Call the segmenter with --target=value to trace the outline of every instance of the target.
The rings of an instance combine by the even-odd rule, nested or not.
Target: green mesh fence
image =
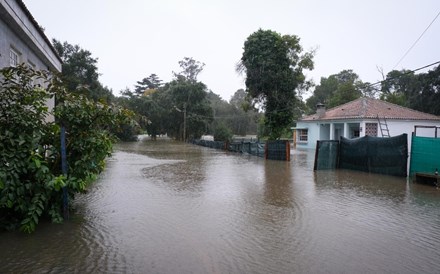
[[[291,161],[290,160],[290,145],[289,141],[281,140],[278,140],[274,141],[268,141],[266,144],[266,159],[275,160]]]
[[[229,151],[248,154],[260,157],[264,157],[265,153],[265,145],[264,143],[256,142],[231,142],[233,143],[229,143],[228,148]]]
[[[194,144],[206,147],[217,149],[225,149],[226,147],[226,143],[222,141],[218,141],[200,140],[192,140],[191,142]]]
[[[339,141],[333,140],[326,140],[324,141],[317,141],[315,160],[314,166],[314,170],[319,170],[336,169],[338,164],[339,150]]]
[[[264,157],[271,160],[279,160],[290,161],[290,143],[287,141],[270,141],[266,143],[254,142],[247,142],[243,141],[239,142],[233,142],[229,143],[213,141],[203,140],[192,140],[191,143],[202,146],[218,149],[224,149],[230,151],[239,153],[248,154],[260,157]]]
[[[413,175],[418,172],[429,173],[434,173],[437,168],[440,172],[440,138],[435,138],[414,136],[412,138],[411,151],[410,176],[414,176]]]
[[[343,169],[357,170],[374,173],[407,177],[407,161],[408,157],[407,134],[403,134],[398,136],[388,138],[384,138],[368,136],[352,139],[341,137],[341,141],[319,141],[317,144],[314,169],[317,170],[342,168]]]
[[[407,134],[403,134],[398,136],[388,138],[384,138],[368,136],[353,139],[341,138],[339,153],[339,168],[346,169],[357,170],[374,173],[407,177],[407,161],[408,157]]]
[[[196,139],[191,141],[192,145],[193,144],[210,148],[227,150],[233,152],[249,154],[256,156],[263,157],[265,156],[265,143],[255,142],[243,142],[245,141],[238,142],[234,142],[230,143],[221,141],[216,141],[202,140]]]

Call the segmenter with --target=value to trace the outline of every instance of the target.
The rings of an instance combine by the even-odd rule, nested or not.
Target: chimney
[[[325,116],[326,109],[324,104],[320,103],[319,102],[316,106],[317,110],[316,109],[316,113],[319,119],[320,118],[321,118]]]

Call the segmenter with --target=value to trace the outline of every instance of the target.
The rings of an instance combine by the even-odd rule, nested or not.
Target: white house
[[[53,46],[29,11],[21,0],[0,0],[0,68],[11,66],[16,66],[19,64],[24,63],[37,70],[45,70],[53,72],[61,72],[62,66],[62,62],[60,58],[57,54]],[[54,97],[46,103],[51,109],[54,105]]]
[[[404,133],[408,134],[408,145],[410,150],[411,138],[415,126],[431,126],[435,128],[417,128],[417,136],[435,137],[436,132],[435,127],[440,127],[440,117],[434,115],[428,114],[383,101],[377,99],[367,98],[360,98],[339,106],[326,110],[324,105],[318,103],[316,114],[304,117],[298,120],[295,128],[293,128],[294,144],[297,148],[306,148],[315,149],[318,140],[339,140],[341,136],[348,138],[352,138],[361,137],[366,135],[382,137],[396,136]]]

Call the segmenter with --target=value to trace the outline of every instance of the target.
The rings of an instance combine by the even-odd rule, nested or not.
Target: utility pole
[[[184,105],[184,123],[183,136],[184,134],[183,139],[185,143],[186,141],[186,123],[187,117],[186,119],[187,113],[187,106],[185,102]]]
[[[183,106],[183,111],[175,106],[174,105],[174,109],[178,111],[179,112],[183,112],[184,116],[183,127],[183,141],[186,142],[186,128],[187,112],[187,105],[185,102]]]

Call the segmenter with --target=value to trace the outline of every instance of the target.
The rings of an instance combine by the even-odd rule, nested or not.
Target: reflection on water
[[[57,273],[63,272],[162,273],[439,273],[440,266],[440,191],[431,186],[417,185],[400,178],[342,170],[313,172],[314,151],[292,150],[291,162],[269,161],[256,157],[232,153],[165,140],[119,144],[113,157],[108,160],[107,169],[85,195],[80,196],[74,203],[75,211],[71,220],[62,225],[42,224],[32,236],[18,233],[0,233],[0,272],[16,272]]]

